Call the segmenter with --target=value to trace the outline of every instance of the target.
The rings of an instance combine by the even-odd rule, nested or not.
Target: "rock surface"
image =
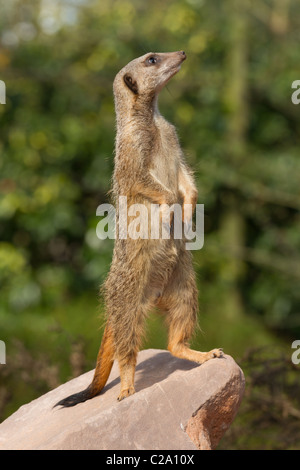
[[[62,385],[28,404],[23,406],[0,425],[0,449],[5,450],[25,449],[90,450],[96,449],[117,450],[190,450],[215,448],[237,413],[244,392],[244,377],[242,371],[231,357],[225,354],[224,358],[213,359],[201,365],[175,358],[167,351],[149,349],[139,352],[135,385],[136,393],[120,402],[117,401],[120,383],[118,367],[115,362],[107,384],[100,395],[88,401],[71,408],[52,408],[57,401],[88,386],[92,379],[93,370]]]

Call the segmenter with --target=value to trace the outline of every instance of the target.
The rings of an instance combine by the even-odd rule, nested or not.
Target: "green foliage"
[[[300,429],[299,424],[300,413],[299,388],[299,369],[293,365],[287,352],[279,348],[252,348],[246,352],[241,360],[246,378],[246,391],[237,418],[220,443],[218,449],[245,450],[299,450]],[[247,432],[246,428],[252,430],[252,432]]]
[[[7,90],[6,105],[0,105],[0,289],[0,336],[4,341],[13,336],[34,345],[31,337],[49,329],[53,323],[72,331],[72,335],[89,335],[90,320],[85,320],[91,304],[87,300],[75,309],[76,299],[92,297],[96,299],[98,287],[107,275],[112,252],[112,242],[97,240],[97,207],[108,200],[112,172],[115,123],[112,84],[115,74],[130,60],[149,51],[186,50],[188,59],[160,96],[160,108],[163,115],[176,125],[188,161],[195,170],[200,202],[205,204],[205,247],[194,255],[200,288],[201,325],[207,335],[199,338],[200,348],[214,339],[234,355],[251,345],[271,344],[278,332],[290,342],[300,334],[300,271],[299,122],[300,110],[291,101],[291,83],[299,78],[299,58],[300,5],[297,0],[210,1],[206,0],[68,0],[11,0],[1,6],[0,31],[0,79],[5,81]],[[166,334],[157,316],[149,320],[150,340],[149,347],[165,347]]]

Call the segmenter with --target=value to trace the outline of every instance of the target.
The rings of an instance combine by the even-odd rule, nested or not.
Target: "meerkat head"
[[[157,95],[168,81],[179,71],[182,63],[186,59],[186,55],[184,51],[179,51],[170,53],[148,53],[132,61],[123,68],[117,75],[114,82],[114,92],[116,97],[124,96],[124,98],[136,100],[140,97],[147,98],[151,98]]]

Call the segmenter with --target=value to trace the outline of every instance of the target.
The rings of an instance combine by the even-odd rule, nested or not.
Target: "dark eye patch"
[[[149,56],[148,56],[145,61],[145,65],[148,66],[156,65],[160,62],[160,58],[157,55],[153,54]]]

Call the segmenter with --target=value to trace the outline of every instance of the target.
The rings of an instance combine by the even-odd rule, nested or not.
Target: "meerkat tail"
[[[83,391],[73,394],[59,401],[54,407],[58,406],[69,407],[75,406],[77,404],[92,398],[100,393],[107,381],[114,361],[114,355],[115,351],[112,332],[108,324],[105,329],[103,337],[97,358],[97,363],[92,383]]]

